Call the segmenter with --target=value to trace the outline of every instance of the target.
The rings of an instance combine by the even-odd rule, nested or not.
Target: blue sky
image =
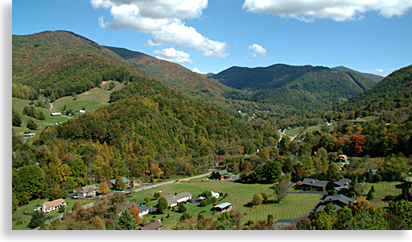
[[[411,64],[412,48],[412,1],[408,0],[403,1],[375,0],[366,1],[354,0],[301,0],[287,1],[275,0],[271,1],[257,0],[132,0],[42,0],[30,1],[14,0],[12,8],[12,33],[25,35],[50,30],[69,30],[88,38],[102,45],[121,47],[176,62],[191,70],[195,68],[206,73],[211,72],[216,73],[233,66],[257,67],[281,63],[293,65],[320,65],[330,67],[342,65],[360,71],[385,76],[398,69]]]

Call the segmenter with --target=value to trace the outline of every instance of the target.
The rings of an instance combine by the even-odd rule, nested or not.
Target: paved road
[[[191,177],[179,179],[178,180],[174,180],[166,182],[155,184],[136,189],[135,192],[136,192],[161,186],[163,185],[175,183],[177,181],[187,181],[193,179],[207,176],[211,174],[213,172],[209,172],[209,173],[204,174]]]

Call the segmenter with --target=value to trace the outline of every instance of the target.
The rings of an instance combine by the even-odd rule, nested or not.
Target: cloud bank
[[[220,41],[211,40],[200,34],[194,27],[186,26],[182,19],[189,19],[198,18],[202,15],[202,11],[208,6],[208,0],[91,0],[90,3],[94,9],[109,9],[110,13],[113,17],[111,21],[105,22],[103,16],[98,19],[100,28],[117,30],[124,29],[128,29],[144,33],[148,33],[152,35],[152,39],[148,41],[148,46],[159,46],[169,44],[174,46],[191,48],[195,51],[201,51],[205,57],[212,57],[223,58],[229,55],[226,51],[228,44]]]
[[[201,74],[207,74],[203,72],[202,72],[196,67],[194,67],[193,72]]]
[[[412,7],[412,1],[408,0],[290,0],[286,1],[282,0],[245,0],[242,8],[249,12],[279,15],[282,17],[288,17],[295,18],[302,21],[309,22],[313,22],[317,18],[322,19],[329,18],[337,21],[356,20],[364,18],[364,14],[368,11],[378,11],[379,14],[387,18],[391,18],[395,15],[399,16],[403,15],[406,11]]]

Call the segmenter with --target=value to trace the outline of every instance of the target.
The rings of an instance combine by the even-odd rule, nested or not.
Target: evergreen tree
[[[182,203],[179,205],[178,212],[182,213],[186,212],[187,209],[186,206]]]
[[[163,213],[168,210],[168,205],[167,201],[164,197],[160,197],[162,198],[159,198],[157,205],[159,213]]]
[[[12,108],[12,124],[13,126],[17,126],[20,127],[22,120],[21,122],[21,118],[20,116],[16,111],[15,113],[14,108]]]
[[[39,227],[43,226],[45,221],[45,217],[44,213],[37,211],[35,211],[28,226],[28,227],[33,228]]]
[[[137,226],[135,218],[132,216],[128,209],[127,209],[122,212],[118,219],[118,223],[116,225],[116,229],[119,230],[132,230],[136,229]]]

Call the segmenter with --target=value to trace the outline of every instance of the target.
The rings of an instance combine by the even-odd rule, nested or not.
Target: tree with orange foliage
[[[133,204],[129,206],[128,209],[131,215],[135,218],[137,224],[138,223],[139,223],[141,219],[139,215],[140,212],[135,203],[131,203]]]
[[[158,165],[154,165],[152,162],[151,165],[150,169],[151,173],[157,177],[159,179],[162,174],[162,172],[160,168],[159,169]]]
[[[355,211],[359,211],[372,208],[372,204],[371,206],[370,203],[365,197],[357,197],[355,201],[350,207],[351,209]]]
[[[350,148],[354,156],[357,156],[363,153],[363,150],[365,146],[366,142],[366,141],[363,135],[353,135],[351,138],[351,143],[352,141]]]
[[[262,149],[261,148],[260,153],[263,153],[266,157],[268,162],[269,160],[270,162],[270,154],[268,149]]]

